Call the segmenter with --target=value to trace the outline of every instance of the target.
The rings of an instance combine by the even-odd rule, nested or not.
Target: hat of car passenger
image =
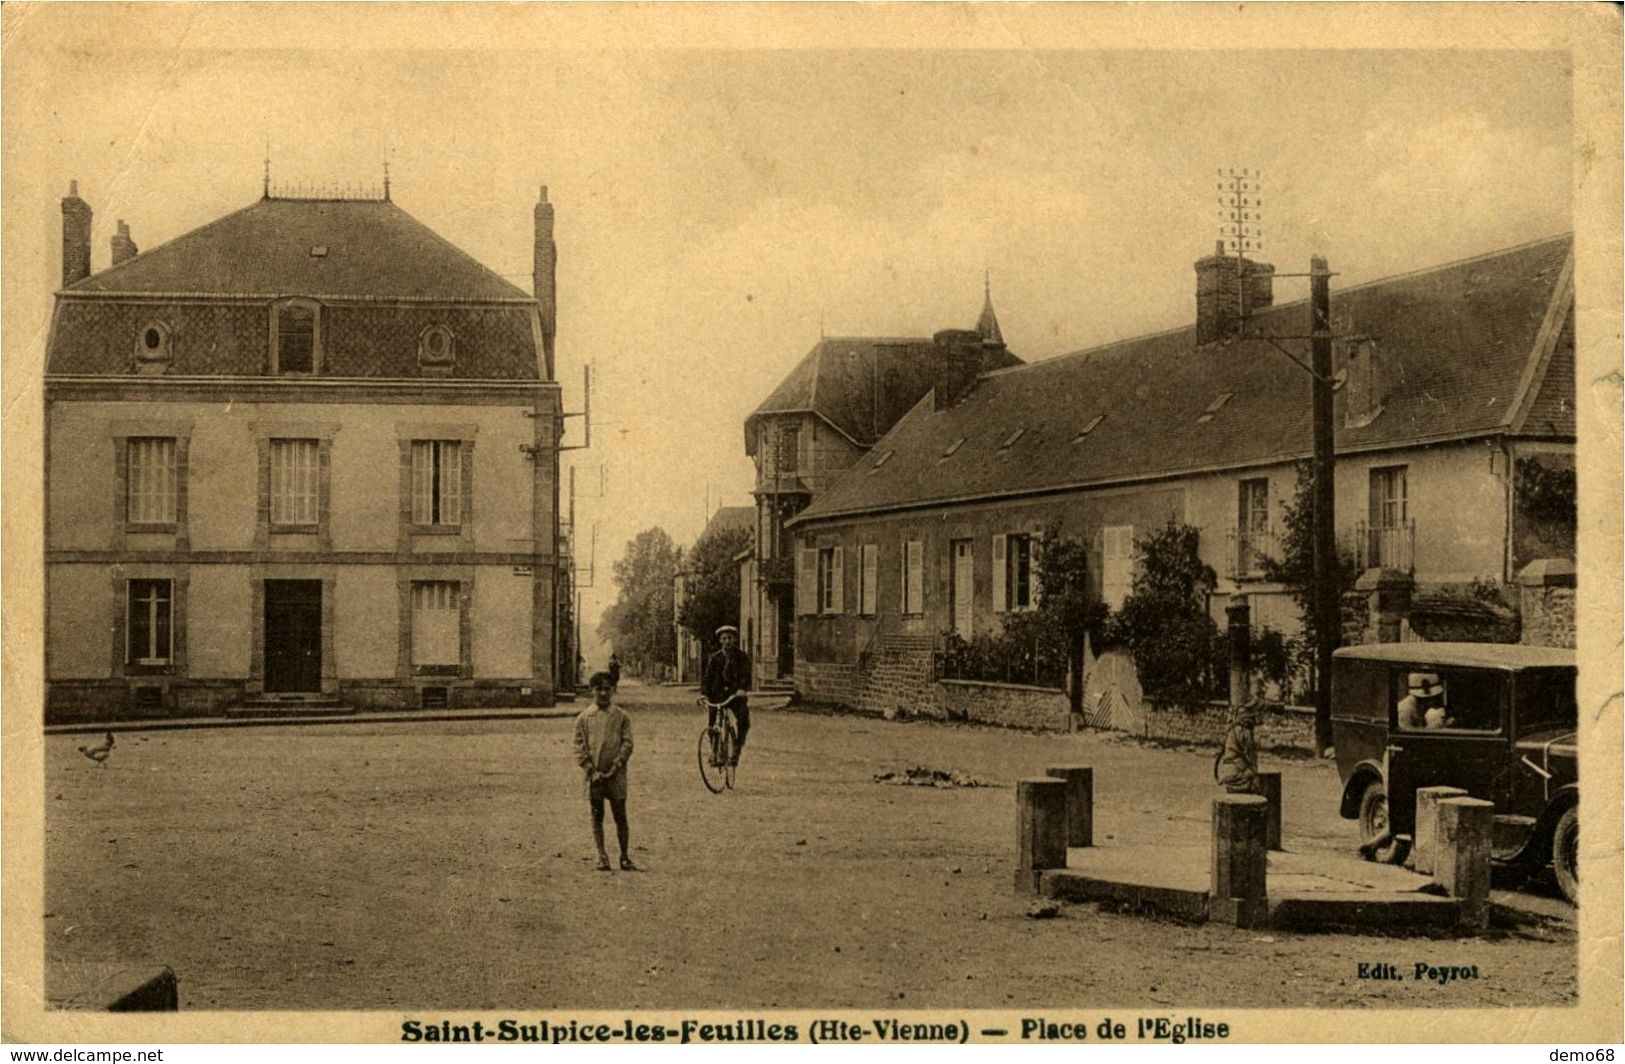
[[[1411,693],[1426,697],[1435,697],[1443,694],[1444,690],[1436,673],[1410,673],[1408,679],[1408,687]]]
[[[716,629],[716,633],[715,634],[719,636],[726,633],[738,634],[738,628],[732,625],[723,625]]]

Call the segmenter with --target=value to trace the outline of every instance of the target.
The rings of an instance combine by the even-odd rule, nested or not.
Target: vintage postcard
[[[1621,1041],[1620,664],[1620,19],[1602,5],[41,5],[4,7],[4,1038],[16,1042],[1144,1044],[1389,1041]]]

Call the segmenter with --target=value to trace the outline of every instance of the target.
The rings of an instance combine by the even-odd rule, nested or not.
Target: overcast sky
[[[1213,249],[1216,169],[1247,166],[1264,173],[1266,258],[1284,272],[1305,269],[1310,253],[1326,254],[1345,286],[1569,230],[1573,121],[1566,51],[1093,51],[1070,23],[1078,49],[600,49],[575,26],[566,47],[552,47],[537,15],[516,8],[478,34],[449,19],[439,48],[426,10],[405,14],[421,44],[334,52],[310,48],[347,39],[329,8],[291,13],[263,34],[198,22],[193,8],[129,14],[77,5],[9,23],[5,63],[5,348],[12,401],[18,372],[37,368],[60,264],[60,199],[72,177],[95,210],[93,268],[108,266],[108,237],[121,217],[144,250],[258,199],[267,138],[275,181],[377,182],[388,145],[395,203],[516,284],[530,288],[532,207],[544,182],[558,211],[559,372],[570,409],[579,409],[582,363],[596,366],[593,449],[565,456],[583,469],[582,529],[597,523],[599,584],[586,609],[590,621],[610,600],[608,564],[639,528],[662,524],[681,544],[693,540],[711,503],[748,504],[753,471],[743,451],[742,420],[821,335],[919,335],[975,323],[986,270],[1008,346],[1029,361],[1193,320],[1194,260]],[[859,25],[814,42],[872,44]],[[85,24],[117,16],[127,21],[90,37]],[[1277,300],[1299,298],[1298,281],[1281,280]]]

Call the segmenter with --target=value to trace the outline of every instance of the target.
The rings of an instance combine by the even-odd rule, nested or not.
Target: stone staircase
[[[227,717],[336,716],[351,715],[357,711],[353,707],[345,705],[336,697],[319,694],[296,694],[266,693],[247,699],[239,705],[227,710]]]

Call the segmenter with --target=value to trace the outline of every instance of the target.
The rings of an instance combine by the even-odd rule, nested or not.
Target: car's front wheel
[[[1396,864],[1403,860],[1406,848],[1392,833],[1389,818],[1388,799],[1384,783],[1380,780],[1372,780],[1363,792],[1360,804],[1359,820],[1362,843],[1361,852],[1367,859],[1386,864]]]
[[[1553,831],[1552,844],[1552,855],[1555,878],[1566,899],[1572,904],[1578,904],[1578,810],[1577,806],[1569,809],[1560,817]]]

